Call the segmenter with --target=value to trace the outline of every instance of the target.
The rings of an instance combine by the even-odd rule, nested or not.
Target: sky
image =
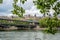
[[[28,1],[23,4],[20,4],[20,2],[18,2],[18,5],[23,7],[25,10],[25,14],[24,15],[32,14],[31,15],[37,14],[37,16],[41,16],[40,15],[42,16],[42,14],[38,12],[40,11],[38,10],[37,9],[34,5],[32,0],[26,0]],[[9,16],[12,15],[11,10],[13,9],[12,2],[13,4],[13,0],[3,0],[3,2],[4,3],[0,4],[0,16],[7,16],[5,15]]]
[[[32,0],[26,0],[28,1],[23,4],[20,4],[20,2],[18,2],[18,5],[23,7],[25,10],[25,14],[23,15],[29,15],[27,14],[35,15],[36,14],[38,16],[42,16],[44,14],[41,14],[39,10],[35,7]],[[3,2],[4,3],[0,4],[0,16],[9,16],[14,15],[10,12],[13,10],[13,5],[12,7],[13,0],[3,0]],[[53,10],[51,8],[50,13],[53,13]],[[51,12],[51,10],[52,10],[52,11]]]

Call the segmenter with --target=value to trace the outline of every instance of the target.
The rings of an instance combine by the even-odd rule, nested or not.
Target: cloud
[[[19,1],[17,4],[18,5],[22,7],[26,10],[27,10],[31,9],[32,5],[33,7],[34,5],[32,0],[27,0],[24,4],[20,3],[20,1],[20,0]]]
[[[0,16],[7,16],[12,13],[8,12],[0,12]]]
[[[6,11],[10,10],[12,7],[12,0],[3,0],[3,2],[0,6],[0,12],[2,9],[3,12]]]
[[[35,7],[33,1],[31,0],[26,0],[28,1],[23,4],[20,4],[20,2],[18,2],[18,5],[23,7],[26,11],[25,15],[26,14],[36,15],[35,14],[38,16],[42,16],[44,14],[41,14],[39,10]],[[0,4],[0,15],[7,15],[12,14],[11,11],[13,8],[12,6],[13,0],[3,0],[3,2],[4,3]],[[52,12],[53,12],[53,11],[52,10]]]
[[[13,7],[12,6],[13,0],[3,0],[3,2],[4,3],[0,4],[0,15],[3,16],[10,14],[11,14],[11,11],[10,11]]]
[[[40,16],[40,17],[44,15],[40,13],[40,10],[39,10],[34,6],[29,10],[24,11],[27,12],[23,15],[29,15],[29,14],[33,16],[36,14],[36,16]]]
[[[22,5],[21,5],[25,10],[29,10],[33,7],[31,6],[35,6],[34,5],[32,0],[27,0],[27,2],[26,2]]]
[[[14,8],[12,6],[13,0],[3,0],[3,2],[4,3],[0,4],[0,15],[6,15],[11,13],[11,10]],[[33,0],[27,0],[29,1],[25,2],[25,4],[21,4],[22,7],[26,10],[32,9],[30,8],[34,5],[32,1]],[[20,2],[18,2],[18,5],[20,5]]]

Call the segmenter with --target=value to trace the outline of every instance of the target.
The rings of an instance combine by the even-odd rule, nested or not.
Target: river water
[[[55,35],[43,33],[42,31],[0,31],[0,40],[60,40],[60,32],[56,33]]]

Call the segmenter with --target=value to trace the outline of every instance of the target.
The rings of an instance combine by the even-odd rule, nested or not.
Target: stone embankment
[[[8,31],[13,30],[21,30],[19,29],[26,30],[31,30],[31,28],[18,28],[14,26],[12,26],[8,28],[1,28],[0,26],[0,30],[4,30]],[[35,29],[34,27],[33,30],[45,30],[47,28],[40,28],[38,25]],[[60,28],[57,29],[60,30]]]

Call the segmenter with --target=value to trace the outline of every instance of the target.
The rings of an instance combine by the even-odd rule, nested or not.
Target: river
[[[27,30],[23,31],[24,30],[20,31],[0,31],[0,40],[60,40],[60,32],[56,33],[55,35],[43,33],[42,31],[25,31]]]

